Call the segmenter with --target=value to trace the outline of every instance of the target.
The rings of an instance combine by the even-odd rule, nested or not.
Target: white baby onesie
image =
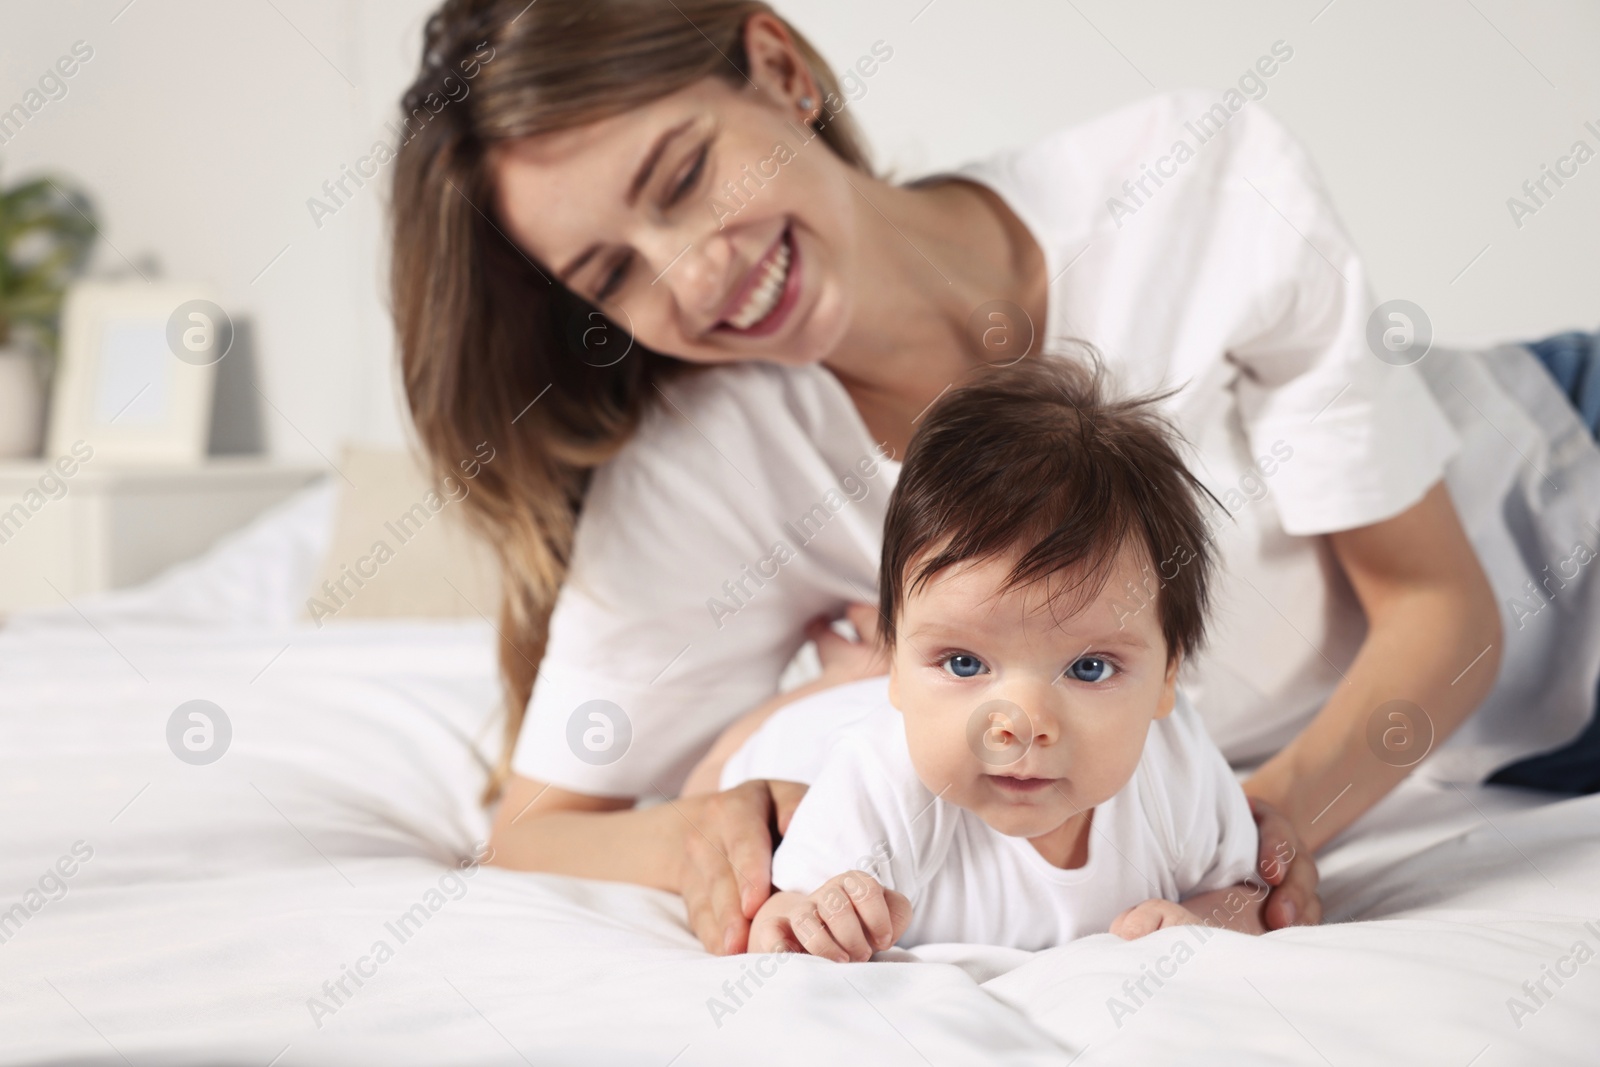
[[[751,777],[813,777],[795,762],[801,736],[831,733],[825,756],[773,860],[773,884],[781,890],[809,892],[850,869],[863,869],[910,899],[915,913],[900,946],[942,942],[980,943],[1038,950],[1106,930],[1124,909],[1153,897],[1174,900],[1240,883],[1254,874],[1258,834],[1243,791],[1195,712],[1181,693],[1171,715],[1152,724],[1138,767],[1125,787],[1093,812],[1087,865],[1066,871],[1050,865],[1026,839],[1001,835],[975,814],[936,797],[913,772],[900,713],[888,702],[886,678],[874,678],[814,695],[780,710],[731,762],[723,786]]]

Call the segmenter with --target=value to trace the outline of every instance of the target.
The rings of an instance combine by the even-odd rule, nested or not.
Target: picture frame
[[[99,460],[127,464],[197,465],[205,460],[215,391],[216,365],[232,346],[233,323],[201,286],[181,283],[83,281],[69,288],[62,314],[60,361],[52,395],[47,446],[49,455],[64,454],[78,440],[89,442]]]

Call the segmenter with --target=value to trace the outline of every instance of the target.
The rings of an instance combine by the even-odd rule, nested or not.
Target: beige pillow
[[[350,445],[344,450],[335,525],[328,553],[307,597],[306,614],[319,626],[332,619],[387,617],[498,617],[499,577],[495,554],[466,523],[463,500],[473,489],[475,476],[484,457],[467,457],[459,472],[431,484],[421,463],[405,450]]]

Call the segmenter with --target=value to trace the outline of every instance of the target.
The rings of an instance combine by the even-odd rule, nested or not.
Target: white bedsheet
[[[327,508],[308,496],[167,582],[160,597],[145,592],[27,618],[0,631],[0,913],[15,903],[80,840],[94,855],[0,946],[0,1063],[271,1064],[375,1063],[606,1064],[818,1063],[847,1052],[859,1063],[1038,1063],[1543,1064],[1600,1062],[1600,959],[1573,960],[1575,942],[1600,952],[1600,797],[1559,801],[1506,789],[1403,788],[1322,857],[1330,925],[1251,938],[1218,932],[1173,969],[1182,928],[1129,944],[1103,934],[1039,954],[939,945],[861,966],[786,958],[759,987],[746,976],[759,960],[708,958],[687,931],[678,899],[652,890],[481,868],[402,944],[387,926],[426,896],[487,831],[476,797],[495,732],[492,632],[487,623],[345,623],[312,630],[272,597],[292,594]],[[235,732],[227,754],[210,766],[187,766],[166,748],[165,721],[180,702],[208,699],[225,709]],[[395,953],[329,1014],[307,1006],[382,938]],[[1136,997],[1123,986],[1154,969],[1171,975]],[[165,603],[183,604],[179,624],[159,622]],[[1543,979],[1551,995],[1535,1001],[1522,986]],[[1510,997],[1532,1009],[1513,1018]]]

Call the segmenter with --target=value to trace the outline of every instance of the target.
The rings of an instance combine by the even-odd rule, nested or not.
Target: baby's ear
[[[1176,702],[1177,679],[1182,660],[1181,654],[1170,657],[1155,717],[1159,719],[1167,717],[1172,711]]]
[[[900,709],[900,703],[898,698],[897,677],[897,671],[892,662],[891,662],[887,692],[889,701],[896,709]]]

